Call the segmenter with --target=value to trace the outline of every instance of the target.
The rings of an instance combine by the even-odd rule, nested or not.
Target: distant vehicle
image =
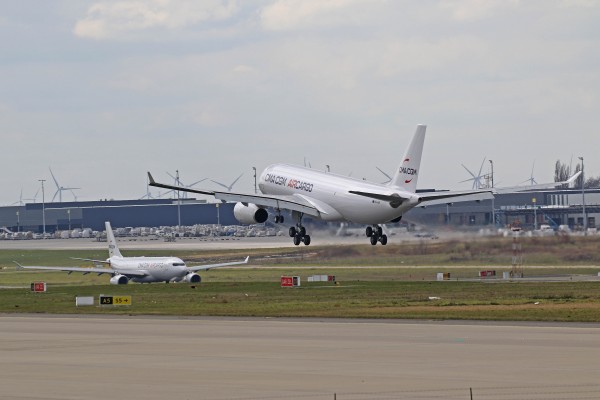
[[[214,264],[187,267],[184,261],[177,257],[125,257],[120,253],[110,222],[105,222],[109,254],[109,258],[105,260],[99,260],[80,258],[73,258],[78,260],[89,261],[108,265],[108,267],[63,267],[41,266],[25,266],[16,262],[18,270],[24,269],[53,270],[65,271],[69,273],[76,272],[87,274],[91,273],[112,275],[109,283],[117,285],[126,284],[130,281],[141,283],[164,282],[176,282],[201,283],[201,277],[195,272],[221,267],[244,264],[248,263],[249,257],[242,261]]]
[[[416,237],[433,239],[437,239],[440,238],[436,235],[432,233],[428,232],[420,232],[413,235]]]

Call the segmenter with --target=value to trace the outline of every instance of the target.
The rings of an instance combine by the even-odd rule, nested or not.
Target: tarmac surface
[[[600,324],[487,323],[348,320],[144,317],[15,315],[3,314],[0,318],[0,398],[5,399],[247,399],[468,399],[471,387],[474,399],[588,399],[600,397]]]

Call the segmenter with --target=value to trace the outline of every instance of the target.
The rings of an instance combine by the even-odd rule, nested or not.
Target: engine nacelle
[[[250,203],[245,204],[238,202],[234,207],[234,215],[237,220],[243,224],[254,224],[261,223],[265,222],[268,218],[268,212],[263,208],[261,208],[254,204]]]
[[[190,273],[185,276],[184,281],[188,283],[200,283],[201,281],[201,276],[195,273]]]
[[[117,274],[110,279],[110,284],[117,285],[119,285],[128,284],[129,280],[126,276],[119,274]]]

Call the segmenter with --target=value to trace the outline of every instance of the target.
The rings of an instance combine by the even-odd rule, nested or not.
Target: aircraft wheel
[[[297,235],[293,237],[293,241],[294,245],[298,246],[299,245],[301,241],[301,237],[298,235]]]
[[[382,236],[383,235],[383,231],[381,226],[378,226],[377,228],[377,232],[378,236]]]
[[[280,222],[280,218],[277,214],[275,217],[275,223],[279,223]]]
[[[289,236],[291,237],[295,237],[297,232],[296,231],[295,227],[290,227],[289,230]]]
[[[279,221],[280,223],[284,223],[284,216],[282,215],[279,216]]]
[[[299,230],[299,234],[302,236],[305,236],[306,235],[306,231],[305,227],[301,226]]]
[[[371,237],[373,234],[373,230],[371,226],[368,226],[366,229],[366,235],[367,237]]]
[[[303,238],[303,241],[306,246],[310,245],[311,239],[309,235],[305,235]]]
[[[383,235],[380,237],[380,241],[382,245],[386,245],[387,243],[387,235]]]
[[[370,242],[372,245],[376,245],[378,240],[377,236],[376,235],[372,235],[370,238]]]

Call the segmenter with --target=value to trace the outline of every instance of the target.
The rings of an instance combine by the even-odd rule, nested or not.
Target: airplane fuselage
[[[395,208],[387,202],[365,197],[350,193],[349,190],[369,192],[390,192],[390,187],[328,172],[324,172],[308,168],[286,164],[274,164],[269,166],[262,172],[258,186],[263,194],[276,195],[291,195],[302,198],[312,203],[323,211],[319,217],[326,221],[349,221],[364,224],[378,224],[385,223],[397,218],[417,204],[417,198],[412,202],[406,202]],[[392,191],[408,196],[414,195],[398,187],[393,187]]]
[[[120,274],[127,275],[127,272],[137,271],[147,273],[147,276],[141,277],[131,277],[131,281],[142,283],[179,281],[189,273],[184,262],[180,259],[176,257],[120,257],[114,256],[107,259],[113,269]]]

